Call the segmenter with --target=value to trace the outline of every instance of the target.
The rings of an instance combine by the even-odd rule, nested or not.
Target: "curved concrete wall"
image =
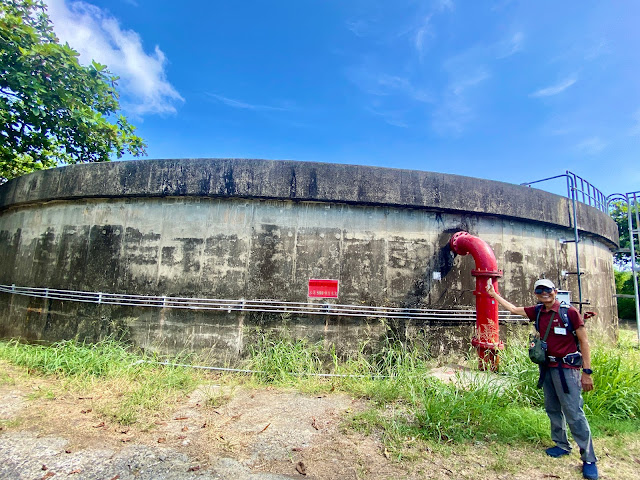
[[[0,186],[0,284],[149,295],[220,298],[273,299],[306,302],[308,278],[330,278],[340,280],[339,303],[434,308],[474,308],[473,260],[469,257],[453,258],[446,245],[452,233],[464,229],[484,239],[493,248],[504,275],[500,289],[515,303],[531,303],[530,289],[534,280],[543,274],[578,297],[575,275],[561,273],[576,271],[574,245],[559,241],[574,238],[569,200],[535,189],[481,179],[434,173],[355,166],[282,161],[201,159],[140,161],[68,166],[27,175]],[[169,348],[203,348],[212,344],[225,353],[242,350],[247,326],[282,322],[282,317],[248,316],[81,304],[1,294],[0,299],[0,335],[52,340],[77,336],[91,340],[124,327],[137,342],[147,346],[160,341]],[[583,296],[603,326],[617,325],[611,250],[618,243],[616,224],[604,213],[579,203],[580,261],[583,277]],[[345,343],[357,343],[367,321],[324,319],[295,319],[298,334],[313,333]]]

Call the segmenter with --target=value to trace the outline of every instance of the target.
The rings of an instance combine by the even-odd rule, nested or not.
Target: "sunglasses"
[[[553,289],[548,287],[538,287],[534,289],[534,293],[536,294],[551,293],[553,292]]]

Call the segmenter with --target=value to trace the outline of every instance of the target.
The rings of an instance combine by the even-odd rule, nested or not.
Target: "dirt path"
[[[363,478],[372,469],[377,478],[399,478],[404,472],[386,460],[377,441],[355,435],[343,434],[340,428],[344,414],[363,408],[363,403],[344,395],[311,396],[272,389],[251,390],[242,388],[229,389],[215,385],[203,386],[177,404],[175,410],[157,418],[149,430],[112,424],[93,411],[94,398],[66,395],[54,398],[50,395],[52,379],[22,376],[19,370],[5,364],[6,373],[14,380],[0,386],[0,478],[23,479],[71,477],[78,479],[179,479],[204,478],[228,479],[333,478]],[[229,399],[218,407],[206,404],[212,398]]]
[[[94,399],[68,394],[54,399],[50,393],[53,380],[26,376],[17,369],[3,364],[7,380],[0,385],[0,479],[39,479],[54,478],[123,480],[186,479],[262,480],[295,478],[334,479],[399,479],[446,478],[450,479],[485,478],[517,479],[546,478],[581,478],[578,457],[574,453],[569,461],[552,461],[539,452],[530,452],[494,445],[479,445],[445,453],[437,453],[407,444],[411,459],[400,462],[391,458],[377,437],[352,433],[342,428],[348,414],[366,409],[366,402],[337,394],[313,396],[267,388],[256,390],[205,385],[177,404],[175,409],[155,419],[151,428],[144,429],[111,424],[93,411]],[[602,478],[635,479],[640,468],[640,445],[625,445],[625,453],[616,456],[607,451],[601,464]]]

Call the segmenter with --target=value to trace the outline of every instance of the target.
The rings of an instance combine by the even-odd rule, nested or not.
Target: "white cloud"
[[[601,153],[605,149],[607,145],[600,137],[594,136],[595,137],[588,138],[576,145],[576,149],[580,152],[585,154],[594,155]]]
[[[438,0],[437,3],[437,8],[442,11],[445,10],[453,11],[454,9],[454,5],[453,0]]]
[[[380,74],[375,77],[376,86],[380,87],[386,91],[401,90],[407,91],[411,90],[410,82],[405,78],[397,76],[385,74]],[[383,95],[386,93],[378,93]]]
[[[358,37],[363,37],[367,35],[369,31],[370,27],[369,23],[365,20],[359,19],[361,20],[357,20],[351,21],[346,22],[347,29],[351,31],[355,35]]]
[[[588,47],[584,55],[585,60],[594,60],[600,57],[611,53],[610,47],[606,39],[601,39],[595,46]]]
[[[386,123],[393,126],[403,128],[408,128],[409,124],[404,120],[405,113],[407,112],[399,110],[398,111],[392,110],[378,110],[373,107],[365,107],[365,110],[374,115],[381,117],[384,121]]]
[[[463,75],[457,74],[455,79],[449,84],[444,95],[443,101],[437,110],[434,112],[432,125],[435,131],[442,135],[450,134],[457,135],[463,132],[466,125],[475,117],[475,113],[471,106],[470,90],[487,80],[491,76],[483,67],[479,67],[474,70]]]
[[[66,42],[79,53],[81,63],[88,64],[93,60],[106,65],[110,71],[119,76],[119,90],[121,94],[121,107],[129,114],[140,117],[146,114],[160,114],[176,112],[175,104],[184,100],[166,78],[166,57],[157,45],[151,54],[144,51],[140,36],[132,30],[123,30],[116,19],[100,8],[84,2],[67,2],[63,0],[46,0],[48,11],[54,25],[54,29],[61,42]]]
[[[540,89],[529,95],[532,97],[546,97],[556,95],[561,93],[576,83],[577,79],[572,77],[566,79],[555,85]]]
[[[368,95],[376,97],[389,97],[394,96],[403,98],[420,103],[429,103],[433,101],[432,96],[425,89],[416,88],[408,78],[379,72],[375,67],[370,67],[366,65],[364,65],[347,69],[347,78],[361,90]]]
[[[251,110],[256,111],[286,111],[290,109],[288,108],[257,104],[251,104],[237,100],[233,99],[220,95],[211,93],[207,93],[207,95],[230,107],[234,108]]]
[[[422,15],[422,19],[417,25],[409,27],[408,32],[401,32],[400,35],[407,33],[412,33],[412,37],[413,45],[417,52],[421,60],[429,45],[437,37],[434,29],[433,22],[434,17],[439,14],[443,14],[454,11],[454,5],[452,0],[436,0],[431,7],[427,7],[428,13]],[[416,17],[420,18],[419,13]]]
[[[417,26],[414,38],[414,45],[418,54],[421,58],[425,50],[426,46],[426,41],[428,37],[434,38],[434,34],[430,24],[432,15],[428,15],[424,20],[421,25]]]
[[[460,135],[472,120],[477,117],[478,93],[478,87],[492,77],[492,73],[488,63],[495,58],[492,52],[493,47],[487,47],[483,45],[476,45],[449,58],[442,65],[448,76],[448,81],[442,93],[436,109],[432,112],[432,128],[440,135]]]
[[[490,77],[490,75],[484,69],[480,68],[465,78],[459,79],[451,85],[450,89],[452,93],[456,96],[460,96],[468,89],[482,82]]]
[[[496,46],[498,53],[497,58],[499,59],[506,58],[513,55],[522,50],[522,47],[524,39],[524,34],[521,32],[517,32],[506,40],[498,43]]]

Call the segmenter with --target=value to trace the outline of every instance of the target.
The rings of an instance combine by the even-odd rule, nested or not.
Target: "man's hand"
[[[522,316],[526,316],[525,308],[521,307],[518,307],[512,304],[499,295],[496,291],[493,285],[493,282],[490,278],[487,282],[486,290],[488,295],[495,299],[497,302],[509,311],[514,314]]]
[[[582,373],[581,378],[581,382],[582,390],[585,391],[590,391],[594,388],[592,376],[583,372]]]
[[[493,286],[493,282],[489,279],[487,283],[486,290],[489,295],[495,299],[497,294]]]

